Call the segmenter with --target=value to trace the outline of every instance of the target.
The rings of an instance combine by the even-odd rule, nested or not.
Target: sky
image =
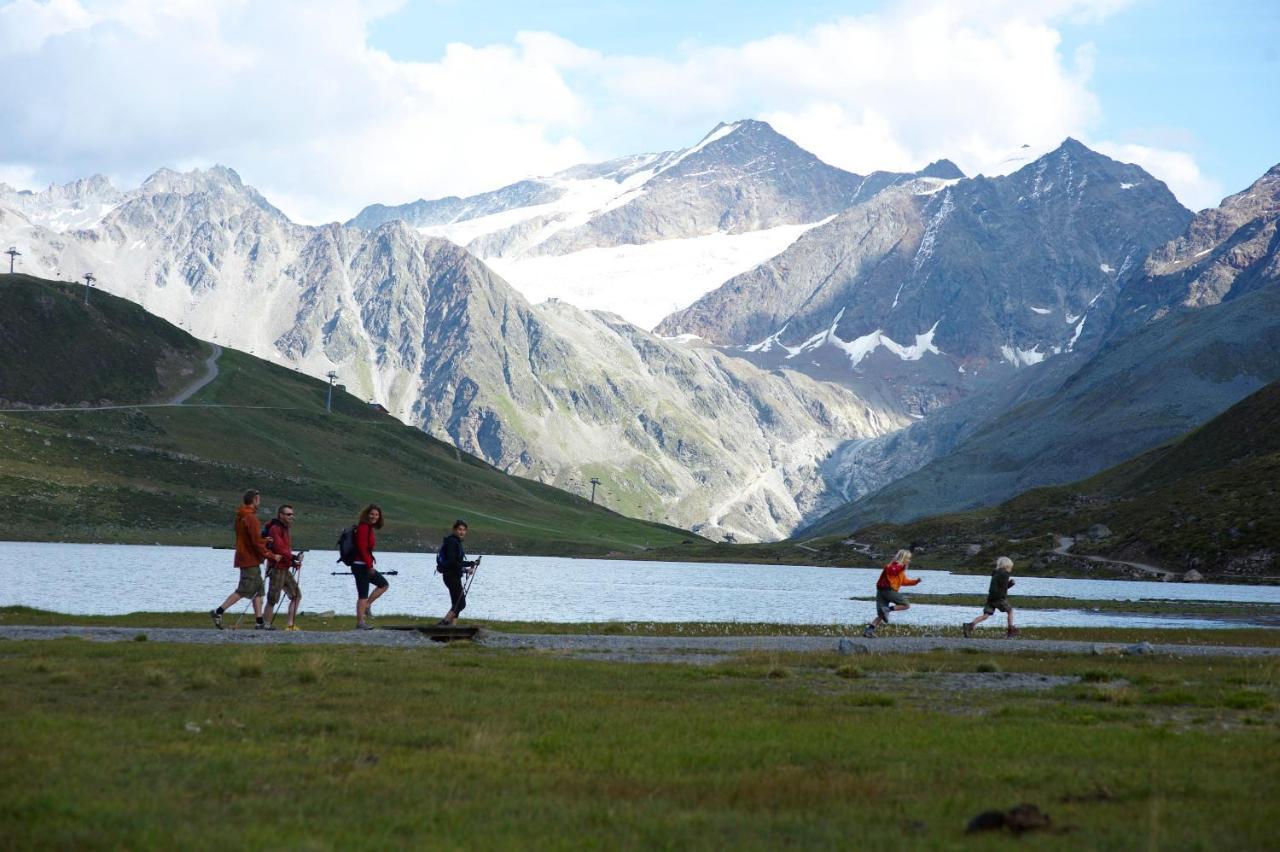
[[[828,162],[855,171],[916,169],[939,157],[952,158],[967,174],[992,173],[1019,146],[1051,147],[1070,135],[1115,158],[1141,164],[1194,210],[1247,186],[1280,159],[1280,3],[1268,0],[917,0],[770,2],[486,0],[0,0],[0,182],[31,189],[100,172],[127,189],[157,169],[228,165],[298,222],[347,220],[365,205],[478,192],[580,163],[692,145],[720,121],[761,118]]]

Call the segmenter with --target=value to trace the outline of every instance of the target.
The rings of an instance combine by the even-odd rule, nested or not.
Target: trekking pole
[[[240,612],[235,624],[233,625],[231,629],[238,630],[244,615],[253,598],[246,598],[245,603]]]
[[[469,574],[466,585],[463,590],[463,594],[464,598],[468,595],[476,574],[480,565],[482,558],[478,556],[475,564]]]

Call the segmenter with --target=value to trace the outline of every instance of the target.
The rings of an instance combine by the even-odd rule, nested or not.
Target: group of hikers
[[[877,627],[890,623],[890,613],[907,611],[910,607],[909,599],[900,589],[905,586],[913,586],[921,583],[920,579],[908,577],[906,573],[912,559],[912,551],[903,548],[882,571],[876,583],[876,617],[864,627],[863,634],[864,638],[875,638]],[[976,626],[998,611],[1004,612],[1007,617],[1006,637],[1014,638],[1020,635],[1014,624],[1014,612],[1008,601],[1008,590],[1015,585],[1012,575],[1014,565],[1010,557],[998,557],[990,582],[982,613],[974,619],[961,625],[962,634],[967,638],[971,637]]]
[[[239,583],[222,605],[209,612],[215,628],[223,629],[223,615],[240,600],[251,600],[255,617],[255,629],[274,630],[274,617],[282,596],[289,598],[286,630],[295,631],[301,592],[298,579],[305,554],[293,551],[291,532],[296,512],[290,503],[279,506],[275,517],[264,526],[259,526],[260,493],[252,489],[245,492],[235,520],[235,566],[239,571]],[[338,542],[339,560],[349,566],[356,587],[356,630],[371,630],[372,605],[387,591],[390,582],[377,570],[376,531],[381,530],[386,518],[380,506],[371,503],[360,512],[356,525],[342,532]],[[453,626],[466,606],[464,577],[473,575],[480,560],[467,560],[463,545],[469,525],[457,519],[437,554],[436,566],[450,595],[450,608],[438,625]],[[882,571],[876,583],[876,617],[863,629],[863,637],[875,638],[877,628],[890,622],[890,614],[908,611],[910,603],[902,588],[918,585],[921,581],[907,576],[913,553],[903,548]],[[960,626],[965,637],[970,637],[975,627],[999,610],[1007,615],[1007,638],[1018,636],[1007,594],[1014,585],[1012,559],[1001,556],[995,564],[982,614]],[[267,564],[267,588],[265,609],[262,565]]]
[[[209,612],[216,629],[223,629],[223,615],[240,600],[251,600],[255,618],[255,630],[275,630],[274,618],[282,595],[289,599],[286,631],[298,631],[296,621],[301,595],[299,579],[305,553],[293,551],[291,531],[295,518],[295,508],[289,504],[279,505],[275,517],[264,526],[259,525],[260,493],[252,488],[245,492],[235,518],[235,566],[239,572],[239,584],[221,605]],[[339,560],[349,566],[356,588],[356,630],[371,630],[372,606],[390,587],[386,577],[377,570],[376,531],[382,529],[386,518],[380,506],[371,503],[361,511],[356,524],[343,532],[338,542]],[[467,560],[463,545],[469,528],[464,520],[456,520],[437,554],[436,565],[450,594],[450,609],[438,624],[442,626],[453,625],[467,604],[463,578],[474,574],[480,560]],[[267,586],[265,608],[262,566],[267,565]]]

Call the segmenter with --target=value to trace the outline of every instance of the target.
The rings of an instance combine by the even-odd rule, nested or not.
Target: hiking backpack
[[[343,530],[337,540],[338,561],[350,567],[354,564],[358,557],[355,536],[357,527],[353,525]]]

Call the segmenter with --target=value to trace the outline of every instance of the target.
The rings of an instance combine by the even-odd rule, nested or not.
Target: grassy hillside
[[[0,275],[0,309],[5,319],[0,320],[0,408],[13,404],[60,405],[149,402],[193,379],[202,369],[207,347],[178,328],[124,300],[94,291],[86,307],[83,285],[45,281],[24,275]]]
[[[182,406],[143,406],[98,410],[0,412],[0,492],[8,495],[0,539],[229,545],[232,515],[244,488],[261,488],[264,507],[288,501],[298,506],[295,547],[328,549],[366,501],[380,502],[389,523],[378,540],[384,549],[434,549],[455,516],[470,521],[474,551],[588,555],[672,545],[694,536],[678,529],[629,519],[562,491],[508,475],[388,416],[373,414],[360,399],[335,392],[333,415],[324,411],[325,383],[228,349],[219,358],[220,375]],[[74,298],[74,286],[19,276],[0,276],[0,361],[6,370],[0,398],[45,404],[83,399],[141,402],[169,396],[174,389],[154,377],[156,363],[180,352],[201,369],[188,371],[186,382],[200,376],[209,347],[125,300],[94,292],[89,310]],[[104,357],[99,371],[89,367],[101,353],[132,352],[124,367]],[[39,383],[11,384],[7,376],[39,370]],[[46,300],[58,308],[52,315],[29,308]],[[61,382],[81,388],[68,396],[54,392]],[[75,347],[78,359],[58,358],[64,347]]]
[[[1195,568],[1208,577],[1243,579],[1280,573],[1280,384],[1275,381],[1191,433],[1083,481],[1063,486],[1035,489],[993,508],[938,516],[900,525],[882,524],[859,529],[853,536],[887,551],[903,544],[922,543],[931,560],[943,559],[985,570],[996,556],[1007,553],[1023,563],[1050,570],[1062,561],[1044,556],[1056,535],[1078,535],[1072,552],[1145,562],[1176,570]],[[1113,534],[1096,541],[1080,534],[1096,523],[1107,526]],[[824,550],[841,547],[834,538],[824,542]],[[982,548],[975,556],[967,553],[973,543]]]

